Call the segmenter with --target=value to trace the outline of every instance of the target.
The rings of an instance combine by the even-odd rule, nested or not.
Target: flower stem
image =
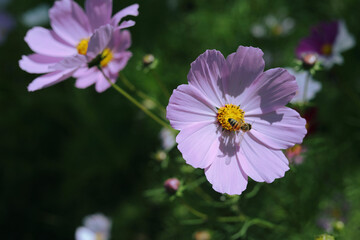
[[[206,220],[208,218],[207,215],[195,209],[189,205],[183,200],[181,200],[181,202],[183,205],[185,207],[194,215],[204,220]]]
[[[136,93],[140,98],[149,100],[153,102],[157,107],[160,112],[161,110],[161,113],[165,113],[165,109],[163,105],[162,105],[156,100],[149,96],[143,92],[139,90],[137,90],[135,86],[127,79],[125,75],[120,72],[119,75],[120,80],[121,80],[126,87],[130,90]]]
[[[170,96],[170,95],[167,89],[160,79],[159,76],[155,70],[152,70],[150,71],[153,77],[156,81],[159,86],[167,98],[171,97]]]
[[[171,130],[174,131],[172,127],[155,115],[147,109],[140,103],[134,98],[127,93],[127,92],[117,85],[115,84],[106,76],[101,67],[98,67],[98,68],[105,78],[111,85],[112,87],[140,109],[151,118],[162,126]]]

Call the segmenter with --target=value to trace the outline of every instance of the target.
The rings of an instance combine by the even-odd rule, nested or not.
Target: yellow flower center
[[[244,123],[244,116],[245,112],[238,106],[231,104],[226,104],[225,106],[218,109],[217,118],[218,122],[219,122],[223,129],[230,131],[235,131],[232,125],[230,124],[229,119],[232,119],[240,123]]]
[[[332,54],[332,45],[330,44],[324,44],[321,48],[321,53],[324,55],[328,56]]]
[[[89,39],[82,39],[79,44],[78,44],[76,48],[77,48],[78,53],[82,55],[86,55],[88,47]]]
[[[107,66],[108,63],[113,59],[113,55],[112,51],[108,48],[107,48],[102,52],[101,56],[101,60],[102,59],[100,63],[101,66],[103,67]]]

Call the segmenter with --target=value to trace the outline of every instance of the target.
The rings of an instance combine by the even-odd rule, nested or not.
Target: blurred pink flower
[[[315,26],[311,29],[311,33],[308,37],[301,39],[296,49],[296,55],[301,61],[304,55],[310,53],[318,55],[319,61],[323,64],[325,68],[331,68],[335,64],[343,64],[343,58],[341,55],[342,52],[354,47],[355,43],[355,39],[348,31],[344,21],[338,20],[339,21],[325,22],[321,23]]]
[[[65,58],[77,55],[86,55],[90,38],[99,27],[109,24],[118,30],[133,26],[135,22],[131,20],[121,22],[122,18],[129,15],[138,16],[138,4],[134,4],[120,11],[111,18],[112,10],[112,0],[86,0],[85,5],[85,12],[74,0],[62,0],[55,2],[53,7],[49,11],[50,23],[53,30],[49,30],[41,27],[35,27],[28,31],[25,40],[29,46],[35,53],[27,56],[23,56],[19,63],[20,67],[24,70],[30,73],[44,74],[33,81],[28,87],[28,91],[35,91],[50,86],[66,79],[74,74],[78,68],[69,68],[62,70],[57,70],[51,67]],[[114,34],[129,36],[122,36],[125,42],[130,40],[130,33],[124,32]],[[84,77],[83,72],[75,74],[80,78]],[[120,37],[114,39],[114,46],[119,43],[115,43],[115,39],[119,39]]]
[[[304,160],[303,153],[306,152],[306,148],[299,144],[295,144],[293,147],[287,149],[285,152],[286,157],[288,158],[290,163],[297,165],[302,164]]]
[[[257,48],[240,46],[236,52],[230,55],[225,59],[221,53],[215,50],[208,50],[197,58],[192,64],[188,77],[189,84],[180,85],[171,95],[167,109],[167,117],[172,127],[180,131],[176,139],[178,147],[186,162],[194,167],[205,169],[206,177],[216,191],[229,194],[240,194],[246,189],[248,176],[259,182],[271,182],[283,176],[288,169],[288,161],[281,151],[301,142],[306,133],[305,120],[295,111],[284,106],[293,98],[298,88],[294,77],[284,69],[280,68],[271,69],[264,72],[263,52]],[[238,125],[248,127],[238,129]]]

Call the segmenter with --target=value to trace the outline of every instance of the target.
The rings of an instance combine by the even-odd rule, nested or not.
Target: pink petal
[[[123,9],[114,15],[111,21],[111,23],[113,26],[117,26],[123,17],[130,15],[133,16],[138,16],[139,12],[138,11],[139,6],[138,4],[134,4],[132,5],[127,7]]]
[[[298,88],[296,81],[294,76],[288,73],[285,69],[279,68],[275,68],[266,71],[257,78],[254,82],[244,93],[242,97],[242,108],[245,112],[247,116],[252,115],[256,115],[263,114],[274,111],[279,108],[287,104],[295,95]]]
[[[123,21],[119,26],[117,29],[123,29],[131,27],[135,25],[135,21],[131,20],[126,20],[128,21]]]
[[[21,69],[30,73],[46,73],[54,71],[48,68],[50,67],[50,66],[62,60],[64,58],[55,57],[51,57],[39,54],[33,54],[26,56],[22,56],[22,58],[19,62],[19,65]]]
[[[93,67],[89,69],[89,68],[86,67],[78,69],[75,73],[74,71],[73,77],[78,78],[82,77],[87,76],[94,73],[98,71],[96,67]]]
[[[295,110],[285,107],[281,107],[275,111],[262,115],[250,117],[245,118],[246,122],[252,123],[252,128],[251,132],[254,137],[260,142],[267,146],[274,149],[286,149],[296,144],[300,144],[302,141],[307,131],[305,126],[306,122]]]
[[[172,127],[178,130],[185,128],[197,122],[207,122],[211,121],[216,122],[216,117],[217,111],[215,107],[209,102],[199,90],[189,85],[184,84],[179,86],[174,90],[167,107],[167,119],[169,120]]]
[[[82,55],[74,55],[76,56],[68,57],[63,59],[57,63],[49,67],[49,69],[56,70],[64,70],[69,69],[78,68],[82,66],[86,66],[87,62],[87,60],[86,56]]]
[[[112,74],[116,74],[122,70],[123,69],[124,69],[128,61],[132,55],[132,53],[130,52],[123,52],[121,56],[119,58],[115,59],[112,60],[107,66],[107,67],[110,71]]]
[[[231,103],[243,105],[242,100],[242,93],[246,91],[244,90],[249,87],[258,76],[263,73],[264,68],[265,64],[262,57],[263,53],[260,49],[251,47],[246,47],[240,46],[235,53],[228,56],[227,61],[230,67],[230,73],[229,77],[224,79],[223,83],[224,87],[224,92],[228,95],[227,98]]]
[[[213,106],[220,107],[225,106],[225,101],[223,92],[221,91],[223,78],[227,78],[228,67],[225,59],[222,54],[218,51],[214,50],[208,50],[202,54],[191,64],[191,68],[187,77],[188,77],[189,84],[200,91],[206,96]]]
[[[92,74],[85,76],[81,77],[76,80],[75,85],[78,88],[83,89],[88,87],[95,83],[98,78],[98,74]]]
[[[195,123],[188,127],[184,129],[177,135],[176,140],[178,144],[178,148],[186,162],[196,168],[205,168],[209,166],[217,157],[220,143],[218,139],[219,137],[217,131],[218,126],[211,121],[209,122],[203,122]]]
[[[70,46],[65,42],[54,32],[41,27],[34,27],[28,31],[25,37],[25,40],[29,46],[34,52],[50,56],[57,57],[65,57],[73,55],[77,53],[76,48]]]
[[[216,158],[210,166],[205,170],[205,174],[208,180],[212,185],[213,189],[218,192],[223,193],[230,194],[228,195],[240,194],[246,189],[247,183],[247,175],[243,170],[238,159],[236,158],[236,154],[232,156],[228,156],[220,157]]]
[[[289,170],[288,161],[281,150],[273,150],[268,148],[255,139],[251,132],[244,134],[240,147],[241,153],[243,153],[245,157],[240,157],[240,162],[243,169],[246,174],[254,180],[260,182],[264,181],[269,183],[274,181],[276,178],[280,178],[284,176],[286,171]]]
[[[40,89],[45,88],[60,82],[70,77],[75,70],[73,69],[67,69],[69,70],[62,71],[58,71],[49,73],[41,76],[37,78],[30,83],[28,87],[28,91],[32,92]]]
[[[77,46],[82,39],[90,38],[91,34],[91,28],[87,17],[82,8],[75,2],[71,0],[63,0],[61,1],[56,1],[53,6],[49,11],[49,15],[52,28],[59,36],[73,46]]]
[[[113,32],[113,28],[112,26],[108,24],[97,29],[91,37],[89,41],[88,51],[87,55],[91,57],[95,57],[103,51],[108,45],[112,37]]]
[[[112,0],[87,0],[85,3],[85,10],[89,20],[91,26],[93,31],[100,27],[100,26],[105,25],[110,23],[112,11]]]
[[[108,46],[112,50],[114,54],[123,54],[120,52],[127,50],[131,45],[131,36],[129,31],[125,30],[119,31],[120,30],[116,30],[113,32],[113,36]]]
[[[98,71],[97,79],[96,81],[95,88],[98,93],[101,93],[108,89],[111,85],[108,81],[103,75],[103,74]],[[108,71],[105,71],[108,69],[104,69],[104,73],[109,77],[110,75]],[[116,79],[110,78],[113,83],[117,82],[116,81]]]

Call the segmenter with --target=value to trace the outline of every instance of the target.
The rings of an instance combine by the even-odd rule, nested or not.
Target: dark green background
[[[25,87],[36,77],[23,71],[17,66],[21,55],[32,53],[23,39],[28,29],[17,20],[17,27],[9,34],[7,42],[0,47],[0,185],[0,226],[2,238],[12,240],[73,239],[76,227],[81,225],[82,217],[97,212],[102,212],[113,219],[112,239],[191,239],[194,231],[205,229],[210,231],[214,239],[228,239],[241,229],[243,223],[219,223],[210,221],[199,225],[183,225],[180,220],[192,217],[177,200],[171,201],[167,198],[155,201],[144,194],[146,190],[161,187],[164,180],[177,174],[185,163],[174,160],[178,153],[176,149],[172,150],[169,168],[162,168],[150,155],[161,147],[157,134],[161,128],[111,88],[100,95],[91,87],[84,90],[74,88],[74,80],[70,79],[47,89],[29,93]],[[145,53],[152,53],[159,59],[158,74],[170,91],[182,83],[187,83],[186,76],[192,61],[207,49],[218,49],[226,56],[236,50],[239,45],[260,47],[273,55],[273,62],[265,68],[293,66],[294,48],[301,37],[308,35],[310,26],[322,21],[344,19],[350,32],[359,40],[360,36],[359,14],[360,4],[358,0],[305,1],[265,0],[238,1],[232,0],[174,0],[154,1],[139,1],[140,13],[131,29],[133,43],[130,49],[134,54],[123,72],[133,84],[166,105],[168,100],[163,94],[150,74],[138,71],[136,67]],[[359,154],[360,106],[355,103],[360,97],[360,56],[358,45],[344,54],[345,64],[317,74],[315,78],[323,83],[323,88],[312,103],[318,107],[318,132],[305,140],[309,150],[304,164],[292,168],[285,177],[269,185],[262,185],[257,195],[249,200],[243,197],[235,205],[249,217],[263,218],[283,228],[279,230],[253,225],[242,239],[311,239],[324,231],[316,226],[316,220],[326,204],[339,196],[350,206],[344,230],[339,234],[338,239],[357,239],[360,234],[360,162]],[[251,36],[250,29],[253,23],[262,21],[264,16],[284,12],[296,21],[296,26],[289,36],[258,39]],[[24,12],[43,2],[53,5],[53,1],[27,0],[12,0],[6,9],[18,20]],[[210,215],[233,215],[232,210],[204,205],[201,198],[188,192],[187,197],[197,207]],[[207,182],[201,187],[218,202],[221,195],[212,190]],[[115,12],[135,2],[126,0],[113,2]],[[201,170],[189,174],[191,180],[203,175]],[[177,7],[172,10],[168,7],[169,2],[177,2]],[[257,184],[249,182],[248,193]]]

